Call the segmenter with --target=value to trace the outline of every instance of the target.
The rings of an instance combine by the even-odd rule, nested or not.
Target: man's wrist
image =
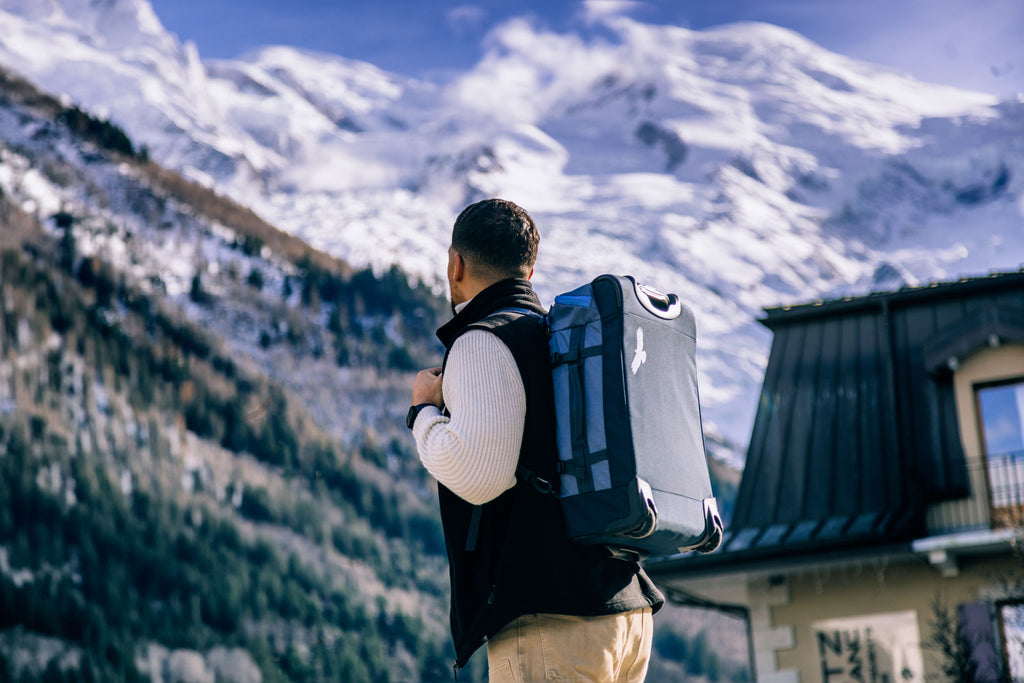
[[[411,406],[406,417],[406,424],[409,429],[413,429],[416,419],[421,411],[425,408],[433,406],[434,405],[428,402],[426,403],[421,403]]]

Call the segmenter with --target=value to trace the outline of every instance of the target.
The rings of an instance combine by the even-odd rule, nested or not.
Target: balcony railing
[[[1010,453],[991,455],[987,457],[990,496],[993,506],[998,507],[1019,506],[1024,503],[1024,451],[1015,451]]]
[[[966,459],[966,473],[970,488],[970,496],[964,499],[946,502],[932,506],[928,514],[928,525],[931,533],[949,533],[972,530],[995,529],[1024,526],[1024,450]]]

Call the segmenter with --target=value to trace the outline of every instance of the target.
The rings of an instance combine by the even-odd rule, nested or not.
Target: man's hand
[[[436,367],[419,372],[414,382],[412,390],[412,405],[431,404],[443,409],[442,380],[441,367]]]

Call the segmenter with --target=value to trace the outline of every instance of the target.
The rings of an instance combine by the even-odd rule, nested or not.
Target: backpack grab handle
[[[645,308],[657,317],[667,320],[675,319],[680,315],[682,308],[679,298],[674,294],[666,294],[646,285],[634,282],[634,288],[637,298]]]

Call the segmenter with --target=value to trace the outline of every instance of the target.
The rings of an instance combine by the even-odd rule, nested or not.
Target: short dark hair
[[[452,248],[469,262],[470,267],[476,267],[494,274],[509,277],[525,277],[533,267],[536,260],[540,236],[533,220],[526,211],[514,203],[503,199],[492,198],[468,205],[455,220],[452,237]]]

